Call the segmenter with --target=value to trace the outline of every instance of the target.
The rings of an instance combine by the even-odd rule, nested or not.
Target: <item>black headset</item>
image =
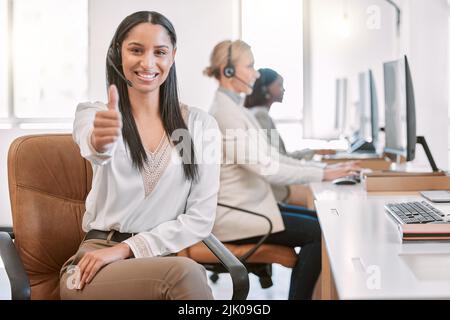
[[[107,57],[107,61],[116,72],[122,80],[126,82],[128,86],[132,87],[133,85],[131,81],[127,79],[126,78],[119,70],[115,64],[114,61],[120,61],[120,53],[119,46],[115,43],[117,42],[113,42],[108,50]]]
[[[227,78],[232,78],[234,75],[235,77],[235,67],[232,62],[232,43],[231,43],[228,49],[227,63],[223,70],[223,75]]]
[[[116,65],[115,65],[114,61],[121,61],[121,57],[119,49],[118,50],[119,46],[115,41],[113,41],[110,46],[107,53],[107,60],[110,65],[115,69],[116,69]]]
[[[228,52],[227,63],[223,70],[223,75],[227,78],[234,78],[236,79],[248,87],[252,89],[253,89],[253,86],[246,82],[236,75],[236,69],[232,62],[232,43],[231,43],[228,49]]]

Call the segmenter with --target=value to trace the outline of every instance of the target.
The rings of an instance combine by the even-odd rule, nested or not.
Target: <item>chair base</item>
[[[269,288],[273,285],[272,276],[272,264],[252,263],[246,263],[245,266],[249,273],[255,274],[259,279],[260,284],[263,289]],[[228,273],[222,265],[218,264],[203,264],[207,270],[212,272],[210,279],[213,283],[217,282],[219,278],[219,274],[224,273]]]

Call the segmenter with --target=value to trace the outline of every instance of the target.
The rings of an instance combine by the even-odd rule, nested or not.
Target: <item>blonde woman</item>
[[[268,143],[265,133],[257,134],[261,128],[256,120],[244,106],[244,96],[252,93],[253,84],[260,75],[254,68],[254,59],[250,46],[243,41],[223,41],[216,45],[210,57],[210,66],[205,69],[205,74],[216,79],[219,86],[216,92],[210,111],[217,121],[223,137],[223,163],[221,167],[219,197],[219,203],[253,211],[264,215],[271,220],[273,227],[272,233],[265,242],[294,247],[302,247],[292,274],[289,295],[289,299],[310,299],[321,268],[321,233],[318,221],[313,211],[298,209],[296,213],[280,212],[271,188],[271,184],[286,185],[334,179],[348,174],[357,167],[340,168],[324,168],[320,166],[306,165],[302,162],[282,155]],[[213,232],[217,236],[223,241],[237,243],[254,243],[267,233],[268,225],[266,220],[257,216],[219,206]]]

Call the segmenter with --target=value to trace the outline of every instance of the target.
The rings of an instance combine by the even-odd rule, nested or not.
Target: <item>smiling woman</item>
[[[170,21],[159,13],[143,11],[132,14],[124,19],[117,29],[107,53],[108,104],[83,103],[78,106],[75,118],[73,135],[80,148],[81,155],[90,161],[93,167],[93,184],[86,201],[86,211],[83,218],[83,229],[87,234],[77,253],[67,261],[61,272],[61,298],[66,299],[213,299],[204,268],[193,261],[182,257],[168,257],[206,238],[210,233],[214,222],[219,182],[219,158],[201,162],[194,161],[194,144],[201,150],[213,150],[216,155],[220,155],[220,134],[213,118],[200,110],[181,105],[178,99],[175,65],[176,39],[175,31]],[[217,131],[213,140],[203,141],[203,135]],[[183,131],[182,141],[174,139],[174,131]]]

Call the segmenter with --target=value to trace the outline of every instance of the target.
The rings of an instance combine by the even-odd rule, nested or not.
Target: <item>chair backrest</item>
[[[69,133],[60,135],[38,135],[21,137],[15,140],[10,147],[8,157],[8,175],[15,244],[30,280],[32,299],[59,299],[59,273],[62,266],[67,259],[75,253],[84,236],[81,226],[82,217],[85,210],[85,200],[91,187],[92,175],[91,165],[81,157],[79,149]]]

